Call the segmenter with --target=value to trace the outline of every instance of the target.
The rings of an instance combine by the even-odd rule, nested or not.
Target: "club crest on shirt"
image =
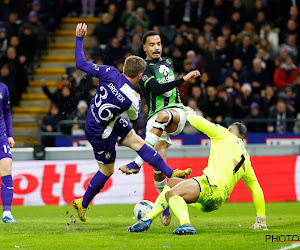
[[[108,152],[106,153],[105,154],[105,159],[109,159],[111,156],[112,155]]]

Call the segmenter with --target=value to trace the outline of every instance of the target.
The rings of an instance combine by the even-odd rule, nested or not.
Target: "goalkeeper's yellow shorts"
[[[223,200],[219,193],[217,186],[213,185],[210,185],[209,180],[207,175],[203,174],[202,176],[197,177],[193,177],[193,179],[197,181],[199,185],[200,189],[200,194],[199,198],[196,202],[201,204],[201,210],[204,212],[210,212],[214,210],[216,210],[220,208],[223,202]]]

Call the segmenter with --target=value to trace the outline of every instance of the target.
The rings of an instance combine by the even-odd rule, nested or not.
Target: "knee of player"
[[[10,175],[12,171],[12,167],[11,164],[7,163],[5,165],[4,163],[1,167],[1,172],[2,176],[9,175]]]
[[[166,200],[169,201],[169,199],[173,197],[173,196],[180,195],[175,191],[177,190],[172,189],[170,190],[167,192],[166,191],[166,195],[164,196],[166,196]]]
[[[159,122],[168,122],[170,118],[169,119],[170,115],[168,112],[167,112],[163,110],[162,110],[158,112],[157,119],[155,119]]]

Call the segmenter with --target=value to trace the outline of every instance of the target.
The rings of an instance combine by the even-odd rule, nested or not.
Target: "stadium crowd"
[[[101,17],[102,21],[94,29],[89,39],[89,45],[85,52],[88,61],[113,66],[122,71],[124,61],[127,56],[134,54],[145,58],[142,46],[142,36],[148,30],[153,30],[160,34],[163,45],[163,55],[173,59],[176,77],[196,69],[200,70],[202,77],[184,83],[178,87],[183,104],[190,106],[207,119],[226,126],[228,120],[240,120],[247,124],[249,132],[285,133],[290,132],[300,133],[300,121],[294,122],[295,118],[300,119],[300,99],[299,38],[300,13],[295,1],[263,0],[175,0],[171,1],[153,0],[133,1],[114,0],[98,1],[93,0],[35,1],[25,1],[25,8],[18,7],[18,0],[4,0],[1,6],[0,42],[1,66],[0,81],[6,83],[15,96],[14,104],[18,105],[21,95],[28,84],[26,75],[34,58],[43,49],[40,44],[47,39],[47,34],[57,28],[61,16]],[[88,106],[93,97],[98,81],[88,77],[78,69],[70,68],[53,94],[48,90],[46,81],[42,81],[42,89],[54,104],[43,121],[44,131],[53,132],[60,119],[79,120],[84,118],[78,109]],[[147,105],[142,103],[140,119],[134,126],[138,134],[144,134],[147,114]],[[199,132],[187,124],[183,132],[190,135]],[[65,128],[68,133],[79,128],[79,125]],[[54,15],[56,6],[61,6],[59,14]],[[46,129],[46,120],[53,128]]]

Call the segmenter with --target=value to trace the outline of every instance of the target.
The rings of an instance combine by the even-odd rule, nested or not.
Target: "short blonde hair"
[[[142,57],[132,55],[132,56],[127,57],[124,63],[124,68],[123,73],[127,76],[131,78],[135,78],[139,73],[143,73],[147,65],[147,64],[144,59],[140,58]]]

